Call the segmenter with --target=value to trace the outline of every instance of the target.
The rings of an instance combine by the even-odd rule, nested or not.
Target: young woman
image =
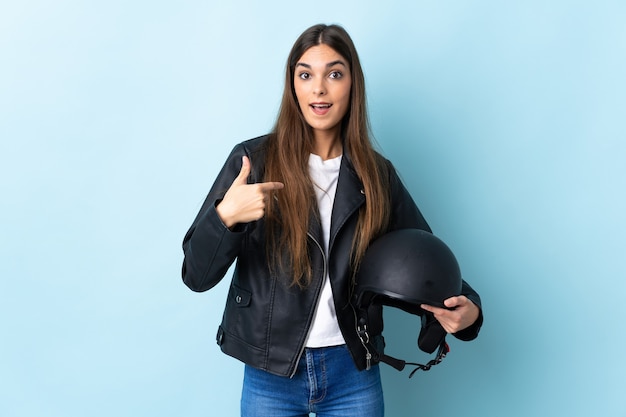
[[[370,241],[389,231],[404,228],[431,230],[390,163],[374,150],[370,141],[363,74],[355,47],[347,32],[339,26],[316,25],[306,30],[296,41],[288,57],[284,93],[275,128],[270,134],[243,142],[235,147],[218,176],[194,222],[184,238],[183,280],[193,291],[206,291],[218,283],[235,260],[236,264],[217,341],[224,352],[246,363],[241,404],[241,416],[308,416],[311,411],[320,416],[346,416],[377,417],[383,415],[383,399],[378,365],[366,367],[366,351],[357,334],[355,312],[352,302],[354,275]],[[482,321],[479,295],[464,282],[463,294],[445,301],[450,310],[426,306],[448,332],[466,341],[476,337]],[[379,307],[367,314],[377,325],[369,331],[382,345],[382,314]]]

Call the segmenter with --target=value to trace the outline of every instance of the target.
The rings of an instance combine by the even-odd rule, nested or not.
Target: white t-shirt
[[[314,187],[317,198],[323,234],[323,242],[318,242],[323,246],[324,252],[328,254],[330,231],[331,216],[337,185],[342,156],[326,160],[315,154],[309,154],[309,171]],[[338,325],[328,271],[324,279],[324,283],[310,331],[306,343],[306,347],[321,347],[341,345],[345,342]]]

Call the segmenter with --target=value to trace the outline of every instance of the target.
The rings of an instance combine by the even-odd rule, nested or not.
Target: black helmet
[[[429,365],[440,362],[448,349],[445,339],[446,332],[432,314],[422,309],[420,304],[427,304],[444,308],[444,299],[461,294],[462,288],[462,279],[460,269],[454,254],[444,242],[427,231],[416,229],[401,229],[387,233],[372,243],[366,252],[356,275],[355,305],[362,314],[359,325],[366,326],[366,311],[371,304],[386,305],[399,308],[409,313],[421,316],[422,324],[418,340],[418,347],[429,354],[439,347],[438,358]]]
[[[431,233],[418,229],[401,229],[387,233],[372,243],[365,254],[357,275],[357,303],[362,305],[375,302],[400,308],[412,314],[420,315],[423,311],[419,306],[423,303],[445,308],[443,301],[449,297],[459,295],[462,288],[462,280],[459,266],[454,255],[445,243]]]

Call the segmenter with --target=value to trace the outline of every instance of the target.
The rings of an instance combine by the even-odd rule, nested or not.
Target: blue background
[[[436,233],[454,249],[466,278],[482,294],[486,319],[480,339],[470,343],[451,340],[452,351],[443,364],[413,378],[384,366],[383,374],[388,416],[626,416],[625,308],[626,114],[626,5],[620,1],[410,1],[320,3],[262,2],[25,0],[0,4],[0,416],[237,416],[243,365],[221,353],[213,340],[223,310],[228,278],[210,292],[195,295],[180,282],[181,240],[229,151],[238,142],[267,132],[272,127],[281,95],[285,59],[295,38],[314,22],[341,23],[353,35],[365,69],[373,129],[381,150],[392,160]],[[418,324],[414,317],[393,310],[386,312],[389,353],[419,362],[431,358],[416,349]]]

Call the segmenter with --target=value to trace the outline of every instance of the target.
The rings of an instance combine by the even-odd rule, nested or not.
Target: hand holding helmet
[[[465,329],[475,323],[479,316],[479,309],[474,303],[465,296],[461,295],[448,298],[444,301],[444,305],[448,308],[441,308],[424,304],[420,306],[423,310],[431,312],[447,333],[455,333]]]

